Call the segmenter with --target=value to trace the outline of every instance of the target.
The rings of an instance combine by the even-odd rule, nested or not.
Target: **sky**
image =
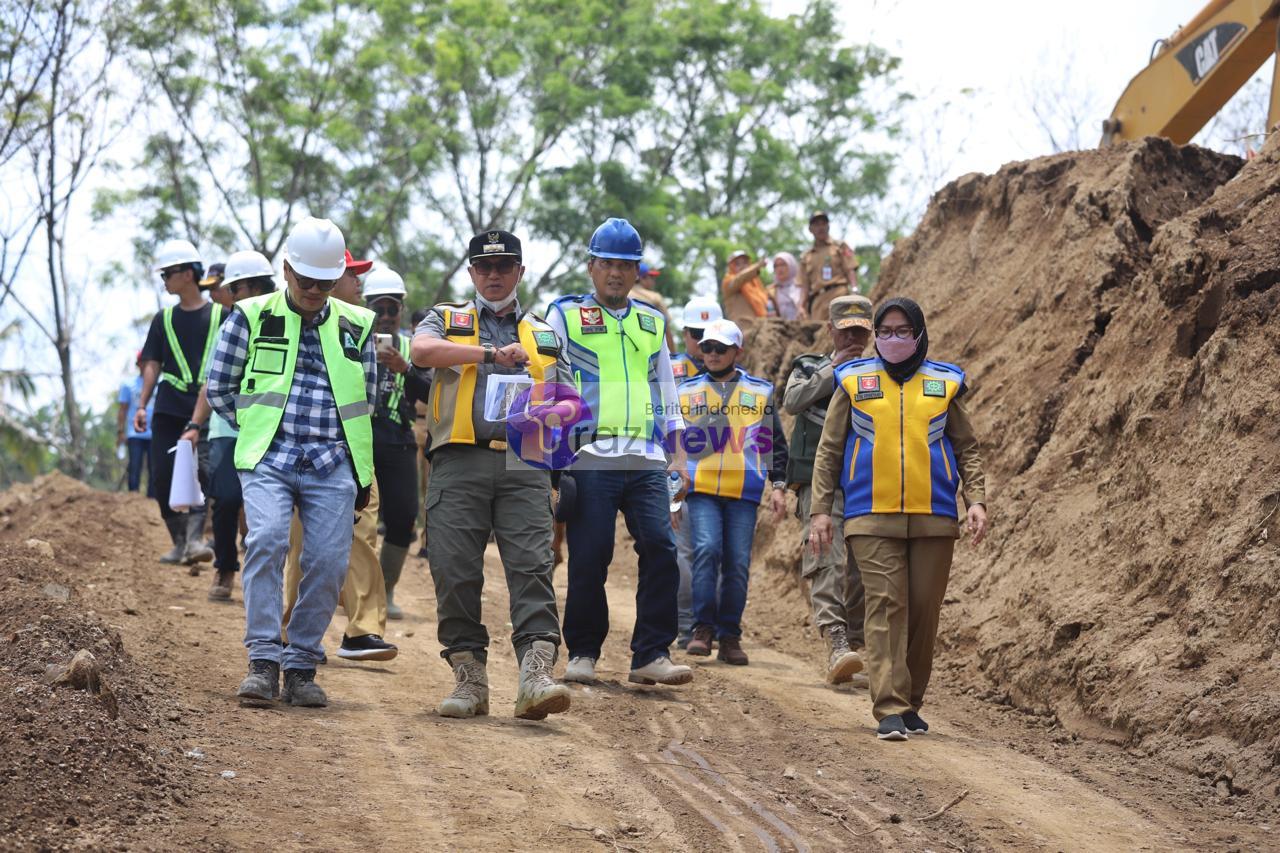
[[[1145,66],[1154,40],[1167,36],[1204,6],[1204,0],[1167,0],[1153,1],[1079,0],[1066,4],[1032,4],[1010,0],[845,0],[838,2],[844,38],[851,42],[871,42],[902,58],[899,80],[917,99],[905,119],[906,134],[895,143],[902,160],[892,202],[907,210],[921,211],[931,193],[965,172],[993,172],[1005,163],[1051,153],[1050,139],[1031,111],[1033,100],[1052,101],[1054,93],[1067,92],[1074,108],[1089,118],[1078,138],[1082,148],[1097,145],[1101,123],[1133,75]],[[82,400],[96,408],[108,402],[131,368],[132,354],[141,344],[130,321],[155,309],[158,285],[154,288],[122,288],[90,295],[78,319],[87,336],[78,356],[83,374],[78,388]],[[132,235],[127,222],[91,223],[87,209],[92,193],[84,193],[72,268],[99,274],[118,247],[127,247]],[[24,364],[30,369],[57,365],[51,348],[41,341],[22,350],[0,343],[0,368]],[[774,0],[771,7],[779,14],[800,12],[803,0]],[[51,379],[40,395],[43,400],[59,391]],[[851,233],[843,235],[853,244],[872,235]],[[10,319],[8,305],[0,315],[0,328]],[[531,256],[527,264],[536,272],[539,259]],[[20,285],[42,287],[42,279]]]

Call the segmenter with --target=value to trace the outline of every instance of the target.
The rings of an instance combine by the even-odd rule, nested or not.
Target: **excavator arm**
[[[1166,137],[1178,144],[1187,144],[1271,56],[1280,64],[1277,39],[1280,0],[1212,0],[1196,17],[1167,40],[1158,41],[1149,65],[1133,78],[1103,126],[1102,147],[1151,135]],[[1280,66],[1272,82],[1267,130],[1280,123]]]

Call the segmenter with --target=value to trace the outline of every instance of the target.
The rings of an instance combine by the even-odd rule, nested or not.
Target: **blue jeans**
[[[621,511],[639,556],[636,598],[636,617],[631,644],[633,670],[667,654],[677,632],[677,590],[679,582],[676,548],[670,521],[666,471],[656,467],[639,470],[575,470],[573,474],[577,488],[577,501],[567,522],[566,537],[568,548],[568,586],[563,623],[563,635],[570,657],[584,656],[598,659],[610,625],[605,585],[613,553],[617,512]]]
[[[323,638],[336,609],[347,570],[353,533],[356,486],[350,467],[344,463],[323,476],[309,466],[286,471],[259,464],[254,470],[239,472],[248,529],[242,583],[246,614],[245,644],[251,660],[268,660],[281,663],[284,669],[313,669],[323,656]],[[281,646],[283,569],[289,548],[290,523],[295,504],[304,530],[300,562],[302,575],[296,602],[286,629],[290,642],[287,649]]]
[[[138,492],[141,484],[141,477],[144,470],[148,468],[148,461],[151,440],[147,438],[128,438],[127,442],[128,478],[128,490],[132,492]],[[147,497],[154,497],[153,488],[150,475],[148,477],[148,484]]]
[[[737,638],[741,636],[741,619],[746,604],[751,552],[758,508],[756,502],[693,493],[687,499],[693,535],[694,551],[692,570],[693,609],[695,626],[712,626],[718,638]]]
[[[678,600],[678,632],[683,641],[691,635],[693,623],[692,574],[693,547],[692,528],[687,500],[678,512],[680,527],[674,531],[676,540],[679,575]]]

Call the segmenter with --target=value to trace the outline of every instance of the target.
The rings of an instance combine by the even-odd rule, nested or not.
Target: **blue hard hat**
[[[611,218],[596,229],[591,238],[589,246],[589,256],[634,261],[640,261],[643,254],[643,245],[640,235],[627,220],[619,218]]]

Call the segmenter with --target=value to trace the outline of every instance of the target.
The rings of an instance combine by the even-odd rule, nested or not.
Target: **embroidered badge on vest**
[[[672,369],[674,377],[678,379],[683,378],[687,376],[687,365],[682,361],[672,361]]]
[[[596,333],[606,333],[607,329],[604,324],[602,309],[598,307],[583,307],[579,309],[581,330],[583,334]]]
[[[693,410],[705,409],[707,405],[707,399],[705,393],[699,392],[691,396],[690,403],[690,408]]]
[[[651,315],[641,313],[638,317],[640,328],[645,331],[655,334],[657,334],[655,318]]]
[[[929,397],[946,397],[946,385],[944,380],[932,379],[925,379],[923,382],[923,395]]]
[[[740,404],[745,409],[754,410],[756,403],[756,397],[754,394],[746,392],[741,392],[740,397]]]
[[[448,325],[446,330],[446,334],[458,334],[470,336],[474,331],[475,326],[473,314],[468,313],[448,312]]]
[[[533,335],[536,347],[541,354],[555,356],[559,351],[559,343],[555,333],[552,331],[534,331]]]
[[[855,397],[855,402],[872,399],[880,399],[885,397],[880,385],[880,377],[877,375],[864,375],[858,377],[858,391]]]

